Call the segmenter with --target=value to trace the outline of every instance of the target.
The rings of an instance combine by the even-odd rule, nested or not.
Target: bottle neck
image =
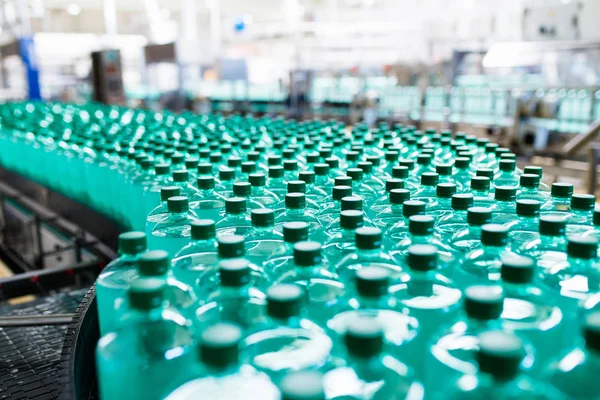
[[[306,208],[287,208],[286,213],[290,216],[303,216],[305,213]]]

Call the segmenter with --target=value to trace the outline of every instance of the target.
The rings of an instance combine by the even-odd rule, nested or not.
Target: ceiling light
[[[69,4],[66,9],[67,13],[71,15],[71,16],[75,16],[79,15],[81,11],[81,7],[77,4],[71,3],[73,4]]]

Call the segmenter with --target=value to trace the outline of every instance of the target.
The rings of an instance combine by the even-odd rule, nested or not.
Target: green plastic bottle
[[[572,184],[561,182],[554,182],[551,187],[551,196],[549,201],[542,205],[542,211],[543,215],[551,215],[566,216],[565,214],[569,212],[571,207],[571,200],[574,188]]]
[[[191,223],[198,220],[196,214],[189,209],[189,202],[187,197],[181,196],[168,198],[168,215],[154,226],[148,238],[148,247],[151,249],[159,249],[166,250],[172,258],[173,256],[188,243],[191,237]]]
[[[389,205],[374,216],[373,221],[373,225],[385,231],[390,228],[398,222],[404,221],[405,215],[404,217],[403,206],[404,202],[410,199],[410,191],[407,189],[392,189],[389,193]]]
[[[517,197],[519,199],[530,199],[540,201],[541,204],[545,204],[551,200],[550,192],[546,191],[542,191],[539,189],[541,176],[539,175],[525,173],[520,176],[520,186]]]
[[[247,202],[245,198],[237,197],[230,197],[225,200],[225,214],[223,218],[217,222],[215,226],[218,237],[233,235],[240,235],[245,236],[252,228],[251,219],[247,212]]]
[[[185,170],[173,170],[172,175],[171,182],[172,180],[172,185],[180,187],[181,191],[181,195],[188,197],[189,199],[193,199],[199,192],[199,190],[193,186],[190,182],[190,175],[189,171]]]
[[[323,250],[325,257],[333,263],[336,263],[350,253],[356,251],[355,240],[356,230],[364,225],[363,213],[358,210],[345,210],[340,213],[340,230],[327,238],[323,246]]]
[[[114,260],[105,267],[98,277],[96,284],[96,295],[99,319],[100,335],[105,335],[113,330],[119,317],[117,310],[122,307],[126,291],[129,287],[132,281],[137,277],[136,266],[140,255],[144,253],[147,249],[146,235],[142,232],[130,232],[119,235],[119,257]]]
[[[402,211],[404,218],[398,221],[386,229],[384,247],[387,249],[392,249],[394,245],[404,238],[408,233],[408,228],[409,218],[412,216],[425,214],[426,206],[425,202],[418,200],[405,200],[402,206]]]
[[[232,168],[221,166],[213,166],[213,169],[218,168],[218,170],[212,173],[218,173],[219,179],[220,182],[215,187],[215,192],[219,193],[222,197],[227,198],[233,197],[233,185],[236,180],[236,171]]]
[[[442,241],[446,244],[449,244],[449,240],[453,234],[467,227],[467,211],[473,204],[473,195],[469,193],[461,193],[452,195],[451,202],[451,213],[447,213],[439,218],[435,220],[435,230],[442,237]]]
[[[144,196],[144,208],[148,213],[155,208],[161,201],[161,188],[174,185],[169,181],[170,171],[170,167],[168,164],[160,163],[156,163],[154,166],[155,170],[154,183],[145,187]],[[106,193],[102,193],[102,196],[106,196]]]
[[[491,193],[491,181],[489,178],[480,176],[475,176],[471,178],[470,185],[470,191],[474,198],[473,206],[480,207],[492,207],[495,201],[494,197]]]
[[[323,203],[320,211],[316,216],[321,222],[323,226],[328,226],[332,222],[338,219],[341,211],[341,203],[343,198],[352,196],[352,190],[351,186],[345,186],[335,186],[332,188],[331,195]]]
[[[499,281],[503,257],[512,253],[509,242],[508,228],[504,225],[492,224],[486,224],[481,227],[481,247],[476,248],[465,255],[461,268],[455,271],[454,279],[461,284],[470,285],[474,284]]]
[[[542,183],[543,173],[543,168],[539,166],[525,166],[523,170],[523,174],[532,174],[537,175],[540,177],[539,190],[543,192],[549,192],[551,191],[550,187],[543,182]]]
[[[103,399],[120,399],[161,400],[171,391],[191,378],[190,369],[193,340],[191,322],[174,309],[165,306],[165,280],[148,278],[135,280],[127,291],[129,311],[123,318],[122,323],[124,328],[104,336],[99,341],[96,350],[96,360],[100,394]]]
[[[363,399],[367,400],[400,398],[405,399],[424,399],[424,388],[415,378],[411,368],[385,352],[384,347],[384,330],[377,321],[367,317],[359,317],[351,323],[344,337],[344,341],[347,352],[347,361],[342,365],[326,373],[324,379],[324,383],[328,399]]]
[[[459,230],[451,237],[449,244],[454,251],[463,255],[458,257],[462,257],[469,252],[478,248],[481,246],[481,230],[483,225],[491,223],[492,217],[492,212],[490,208],[480,207],[470,207],[467,211],[467,227]]]
[[[365,161],[357,163],[358,168],[360,168],[363,172],[363,183],[368,186],[372,188],[379,194],[384,190],[385,186],[385,182],[378,176],[374,175],[374,166],[373,162],[369,161]],[[375,156],[378,161],[379,158]]]
[[[263,203],[252,197],[252,186],[250,182],[244,181],[242,182],[238,181],[233,184],[233,193],[234,197],[240,198],[244,198],[246,201],[246,207],[248,210],[252,210],[266,207],[263,204]]]
[[[330,171],[330,166],[326,163],[317,163],[313,166],[313,170],[315,174],[315,186],[325,191],[326,195],[327,194],[331,193],[334,186],[334,179],[332,179]]]
[[[255,209],[251,211],[252,230],[246,233],[246,258],[258,265],[262,265],[273,253],[277,254],[284,253],[286,248],[283,233],[274,230],[275,218],[275,212],[267,208]]]
[[[494,193],[494,200],[491,206],[493,212],[496,217],[498,217],[498,214],[507,214],[512,215],[516,214],[516,209],[517,187],[512,187],[496,186]]]
[[[209,219],[215,221],[220,221],[222,212],[225,208],[226,199],[220,194],[215,191],[215,179],[211,176],[199,176],[196,181],[199,191],[191,200],[190,207],[195,213],[203,218]]]
[[[307,210],[306,196],[302,193],[287,193],[285,199],[286,210],[275,218],[275,231],[282,232],[284,224],[288,222],[306,222],[309,226],[309,234],[311,238],[320,242],[323,240],[324,236],[321,223],[318,218]]]
[[[537,200],[527,199],[520,199],[516,201],[516,215],[512,216],[505,213],[498,214],[498,218],[493,218],[494,223],[504,224],[509,230],[509,235],[511,243],[511,247],[518,249],[536,239],[539,228],[539,219],[541,203]]]
[[[377,195],[378,193],[377,188],[371,186],[365,182],[364,177],[364,173],[362,169],[358,168],[348,168],[346,171],[347,175],[352,179],[352,189],[353,195],[359,196],[363,198],[366,206],[369,206],[377,200]]]
[[[469,192],[470,182],[473,174],[470,169],[470,162],[471,160],[467,157],[456,157],[454,160],[455,173],[453,174],[453,178],[457,186],[459,193],[465,193]]]
[[[305,182],[306,188],[304,192],[307,198],[317,203],[317,204],[321,204],[328,196],[327,192],[321,187],[316,185],[316,176],[315,172],[311,171],[302,171],[298,173],[298,179]]]
[[[436,199],[431,203],[426,206],[426,214],[432,216],[437,220],[442,218],[452,213],[452,196],[457,193],[457,185],[454,183],[439,183],[436,188]]]
[[[430,207],[433,203],[434,204],[437,198],[437,185],[439,181],[439,175],[434,172],[424,172],[421,176],[420,185],[419,189],[414,192],[411,196],[411,199],[425,202],[426,207]]]
[[[218,262],[218,257],[215,224],[214,220],[206,220],[192,221],[191,228],[191,238],[190,243],[183,247],[172,259],[172,270],[176,279],[191,287],[195,290],[197,289],[197,281],[200,275]]]
[[[494,181],[495,186],[506,186],[511,187],[518,186],[520,181],[520,175],[516,167],[516,161],[511,159],[501,159],[499,162],[499,171],[495,174]]]
[[[259,395],[261,400],[281,400],[279,391],[266,374],[258,371],[250,365],[242,362],[240,355],[240,346],[242,339],[242,332],[236,325],[225,323],[218,323],[204,330],[200,338],[199,353],[200,364],[196,374],[196,378],[182,385],[167,396],[164,400],[190,400],[204,398],[209,394],[213,394],[221,400],[255,400]]]
[[[340,206],[340,213],[337,219],[332,221],[328,225],[324,227],[323,234],[324,232],[325,237],[332,237],[336,235],[342,231],[341,220],[341,212],[346,211],[353,210],[358,211],[361,213],[364,224],[369,226],[373,225],[371,221],[366,214],[363,209],[364,201],[360,196],[356,196],[352,195],[354,196],[343,197]]]
[[[567,221],[567,234],[576,233],[580,233],[586,230],[589,230],[593,224],[593,214],[596,200],[595,196],[587,194],[578,194],[571,197],[571,212]]]
[[[288,373],[293,371],[312,370],[325,371],[333,367],[331,353],[333,346],[333,342],[324,329],[307,317],[305,302],[305,292],[300,286],[292,284],[276,284],[269,288],[267,292],[266,318],[254,325],[244,340],[244,348],[252,366],[270,376],[274,382],[278,382]]]
[[[284,171],[283,166],[269,166],[268,175],[267,185],[267,189],[277,195],[279,199],[283,198],[287,192],[287,184],[284,180]]]
[[[261,204],[267,208],[271,208],[275,206],[280,200],[279,196],[270,190],[266,188],[266,177],[264,173],[254,173],[249,175],[249,182],[251,185],[251,193],[250,197],[255,201]]]
[[[565,235],[566,229],[566,221],[563,217],[552,215],[539,217],[539,234],[537,238],[528,242],[524,243],[518,248],[514,248],[516,253],[530,257],[534,259],[538,268],[543,271],[547,270],[557,263],[566,260],[567,256],[567,239]]]

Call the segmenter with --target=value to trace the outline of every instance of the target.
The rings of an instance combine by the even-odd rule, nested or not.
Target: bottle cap
[[[240,167],[242,163],[242,159],[240,157],[234,156],[232,156],[228,158],[227,162],[227,166],[230,168],[235,168]]]
[[[399,152],[395,150],[389,150],[385,152],[385,157],[386,161],[390,162],[394,162],[398,160],[399,156]]]
[[[306,197],[304,193],[299,193],[295,192],[297,193],[287,193],[285,197],[285,204],[286,208],[291,209],[302,209],[306,207]]]
[[[449,198],[453,196],[456,192],[457,191],[457,187],[455,183],[447,182],[443,182],[445,183],[438,183],[436,189],[436,196],[442,198]]]
[[[480,176],[476,176],[471,178],[470,184],[470,188],[473,190],[478,191],[488,191],[490,188],[491,184],[491,180],[487,177]]]
[[[461,157],[463,156],[455,158],[455,165],[457,169],[465,169],[469,168],[471,160],[467,157]]]
[[[302,194],[306,193],[306,182],[302,180],[292,180],[287,183],[287,193],[302,193]]]
[[[403,188],[405,187],[405,183],[403,179],[392,179],[394,178],[386,180],[385,184],[386,184],[385,188],[386,192],[389,192],[393,189],[398,189]]]
[[[340,213],[340,225],[342,229],[353,230],[363,226],[363,213],[358,210],[345,210]]]
[[[464,305],[467,316],[475,319],[484,320],[499,319],[503,310],[503,305],[504,299],[502,287],[498,285],[474,285],[466,288],[464,295],[465,301]]]
[[[499,161],[499,167],[501,171],[506,172],[511,172],[515,171],[516,167],[516,160],[508,159],[504,159],[504,158]]]
[[[187,197],[183,196],[174,196],[176,197],[171,197],[167,200],[168,212],[171,213],[186,213],[189,209],[189,202]]]
[[[197,167],[197,173],[200,175],[207,175],[212,174],[212,164],[208,163],[199,163]]]
[[[237,258],[245,256],[245,238],[240,235],[230,235],[228,236],[224,236],[217,239],[218,247],[217,246],[218,254],[219,258],[223,259],[230,258]]]
[[[288,243],[295,243],[303,241],[307,241],[309,236],[309,225],[305,222],[301,222],[288,222],[283,224],[283,231],[284,241]]]
[[[243,198],[250,196],[251,192],[251,189],[252,185],[248,182],[235,182],[233,185],[233,192],[234,196],[239,197],[245,197]]]
[[[209,159],[211,163],[216,164],[221,162],[222,160],[222,153],[218,152],[214,152],[210,154]]]
[[[415,160],[409,159],[402,159],[399,161],[399,165],[402,166],[406,167],[409,172],[415,168]]]
[[[251,280],[251,275],[250,262],[243,258],[233,258],[220,261],[218,265],[219,267],[219,273],[221,285],[228,287],[239,287],[247,285]]]
[[[574,188],[572,184],[563,182],[556,182],[552,184],[551,189],[551,197],[566,198],[570,198],[573,194]]]
[[[311,152],[313,153],[308,153],[306,156],[307,163],[312,164],[314,164],[320,161],[320,154],[317,152]]]
[[[310,241],[303,241],[295,243],[294,248],[294,261],[296,265],[301,266],[307,266],[307,267],[319,265],[322,261],[322,250],[321,246],[318,242]]]
[[[382,246],[382,232],[380,229],[371,227],[363,227],[357,229],[355,235],[355,239],[357,248],[363,250],[368,250],[377,249]]]
[[[361,197],[357,196],[348,196],[341,199],[341,211],[348,210],[357,210],[362,211],[363,209],[363,200]]]
[[[594,209],[596,200],[594,195],[588,194],[577,194],[572,196],[571,201],[571,208],[577,210],[586,211],[590,211]]]
[[[515,160],[516,162],[516,154],[508,152],[509,153],[501,153],[500,155],[500,159],[502,160],[506,159]]]
[[[359,160],[360,154],[358,151],[353,150],[346,152],[346,160],[352,162]]]
[[[295,160],[284,160],[283,164],[285,172],[286,171],[294,171],[298,170],[298,162]]]
[[[480,226],[487,224],[491,221],[492,215],[491,209],[483,207],[470,207],[467,212],[467,222],[469,225]]]
[[[489,168],[478,168],[476,172],[476,176],[486,177],[490,179],[491,182],[494,178],[494,170]]]
[[[135,255],[139,254],[143,252],[147,249],[147,238],[145,232],[140,232],[133,231],[120,234],[118,240],[118,248],[120,254]]]
[[[525,199],[521,199],[516,201],[516,211],[517,215],[522,216],[532,217],[539,216],[540,212],[541,204],[540,202],[536,200]]]
[[[341,185],[343,186],[334,186],[332,190],[332,196],[333,200],[337,201],[341,201],[343,199],[341,198],[352,196],[352,188],[349,186],[345,186]]]
[[[267,159],[268,166],[277,166],[282,165],[282,157],[279,155],[270,155]]]
[[[540,184],[540,177],[539,175],[531,174],[524,174],[520,176],[520,184],[522,187],[531,188],[538,188]]]
[[[166,284],[164,279],[154,278],[140,278],[133,281],[127,290],[127,297],[129,305],[131,308],[139,310],[148,310],[159,307],[163,304],[165,288]]]
[[[498,379],[509,380],[517,375],[524,355],[524,350],[522,341],[516,335],[502,331],[488,331],[479,335],[479,349],[477,356],[480,371],[491,375]]]
[[[348,176],[337,176],[334,181],[335,186],[352,186],[352,178]]]
[[[247,205],[246,198],[242,197],[233,197],[225,199],[225,208],[226,214],[241,214],[247,212]]]
[[[596,352],[600,352],[600,313],[598,310],[587,315],[585,318],[583,326],[583,335],[585,342],[587,348],[592,349]]]
[[[454,210],[466,210],[471,207],[472,207],[473,203],[473,195],[469,193],[469,194],[462,193],[460,194],[454,194],[452,195],[451,206]]]
[[[486,224],[482,226],[481,237],[481,241],[483,245],[492,246],[507,246],[509,237],[508,234],[508,228],[503,225],[497,224]]]
[[[326,397],[323,382],[323,377],[321,373],[307,370],[307,371],[290,372],[283,377],[279,384],[279,389],[281,392],[281,400],[326,400]]]
[[[200,190],[211,190],[215,188],[215,181],[214,177],[210,176],[201,176],[197,178],[197,185]]]
[[[438,184],[439,180],[439,176],[437,173],[431,172],[424,172],[421,176],[421,185],[426,186],[435,186]]]
[[[408,178],[408,174],[409,170],[406,166],[394,166],[392,169],[392,176],[393,178],[404,179]]]
[[[168,175],[170,171],[170,166],[169,164],[159,163],[160,164],[155,164],[155,171],[156,175],[162,176],[164,175]]]
[[[276,284],[267,289],[267,314],[272,317],[281,319],[285,319],[300,315],[302,310],[305,299],[305,292],[301,287],[295,284]]]
[[[385,296],[388,292],[390,281],[390,274],[385,268],[379,267],[365,267],[358,270],[356,274],[356,289],[359,294],[364,297],[378,297]]]
[[[407,218],[415,215],[424,214],[426,205],[423,201],[417,200],[406,200],[403,204],[403,216]]]
[[[168,271],[170,266],[170,262],[168,254],[166,251],[158,250],[154,250],[143,253],[139,258],[137,266],[137,269],[140,276],[151,277],[157,277],[164,276]]]
[[[425,271],[432,270],[437,267],[438,255],[437,250],[434,246],[430,245],[413,245],[409,247],[407,257],[407,263],[411,270]]]
[[[274,225],[275,215],[274,210],[267,208],[260,208],[251,210],[251,221],[253,226],[260,227],[269,227]]]
[[[358,168],[348,168],[346,172],[348,176],[353,180],[351,181],[362,181],[363,177],[364,174],[362,169]]]
[[[307,184],[314,184],[315,182],[315,173],[312,171],[303,171],[298,174],[300,180],[306,183]]]
[[[373,163],[368,161],[364,161],[366,162],[361,162],[357,163],[358,168],[360,168],[363,172],[363,173],[368,175],[372,173],[373,167]]]
[[[329,166],[330,168],[335,169],[339,168],[339,159],[334,157],[327,157],[325,160],[325,161]]]
[[[266,176],[262,173],[253,173],[249,175],[249,183],[250,183],[252,187],[264,187],[266,184]]]
[[[488,153],[495,153],[496,149],[500,146],[496,143],[489,143],[485,144],[485,152]]]
[[[195,221],[191,223],[191,234],[192,240],[207,240],[215,238],[215,221],[208,219],[203,219],[201,220]]]
[[[284,170],[282,166],[269,166],[268,172],[269,178],[273,178],[275,179],[282,178],[284,175]]]
[[[584,236],[577,234],[568,236],[567,252],[568,256],[581,259],[586,259],[588,260],[597,258],[598,245],[598,241],[595,237],[589,236]]]
[[[595,208],[594,210],[593,219],[593,224],[596,226],[600,225],[600,210],[599,208]]]
[[[225,368],[238,362],[239,358],[239,346],[242,339],[242,330],[236,325],[228,323],[217,323],[207,328],[202,332],[199,346],[200,356],[200,360],[205,364],[214,368]]]
[[[523,284],[531,282],[533,280],[535,271],[535,261],[529,257],[526,257],[514,254],[509,254],[502,257],[501,277],[504,282],[519,284]]]
[[[564,236],[566,231],[566,219],[562,217],[558,216],[540,216],[539,234],[547,236]]]
[[[410,234],[417,236],[427,236],[433,234],[434,222],[434,217],[427,215],[414,215],[409,218],[409,230]]]
[[[540,181],[543,176],[543,171],[542,167],[536,166],[526,166],[523,171],[524,174],[532,174],[537,175],[540,177]]]
[[[355,357],[368,358],[376,356],[383,351],[384,339],[384,332],[379,322],[372,318],[366,317],[357,317],[350,322],[344,338],[344,341],[349,354]]]
[[[315,164],[313,168],[314,169],[314,173],[318,176],[325,176],[329,175],[330,171],[330,168],[328,164],[324,163],[318,163],[320,164]]]
[[[501,186],[497,186],[495,189],[495,200],[508,201],[513,201],[516,199],[517,187]]]
[[[410,191],[406,189],[392,189],[390,192],[389,199],[391,204],[397,204],[395,205],[401,204],[410,199]]]
[[[219,179],[222,181],[230,181],[234,179],[235,177],[235,170],[227,167],[221,167],[219,171]]]
[[[417,163],[420,165],[430,165],[432,161],[432,156],[429,154],[419,154],[417,157]]]
[[[445,163],[443,164],[438,164],[436,167],[436,173],[437,173],[441,176],[451,176],[453,171],[453,163]]]

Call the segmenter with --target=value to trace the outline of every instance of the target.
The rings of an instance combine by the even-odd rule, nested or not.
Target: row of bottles
[[[598,343],[600,299],[598,248],[600,220],[593,195],[574,194],[571,184],[556,182],[547,187],[540,167],[517,168],[515,155],[493,143],[464,134],[381,124],[375,131],[359,124],[351,130],[334,121],[286,121],[234,116],[157,114],[120,108],[33,104],[8,104],[0,107],[1,141],[0,163],[95,207],[135,230],[121,235],[119,257],[101,273],[96,286],[101,335],[97,353],[101,398],[186,399],[214,393],[215,398],[337,399],[440,398],[593,398],[599,363]]]

